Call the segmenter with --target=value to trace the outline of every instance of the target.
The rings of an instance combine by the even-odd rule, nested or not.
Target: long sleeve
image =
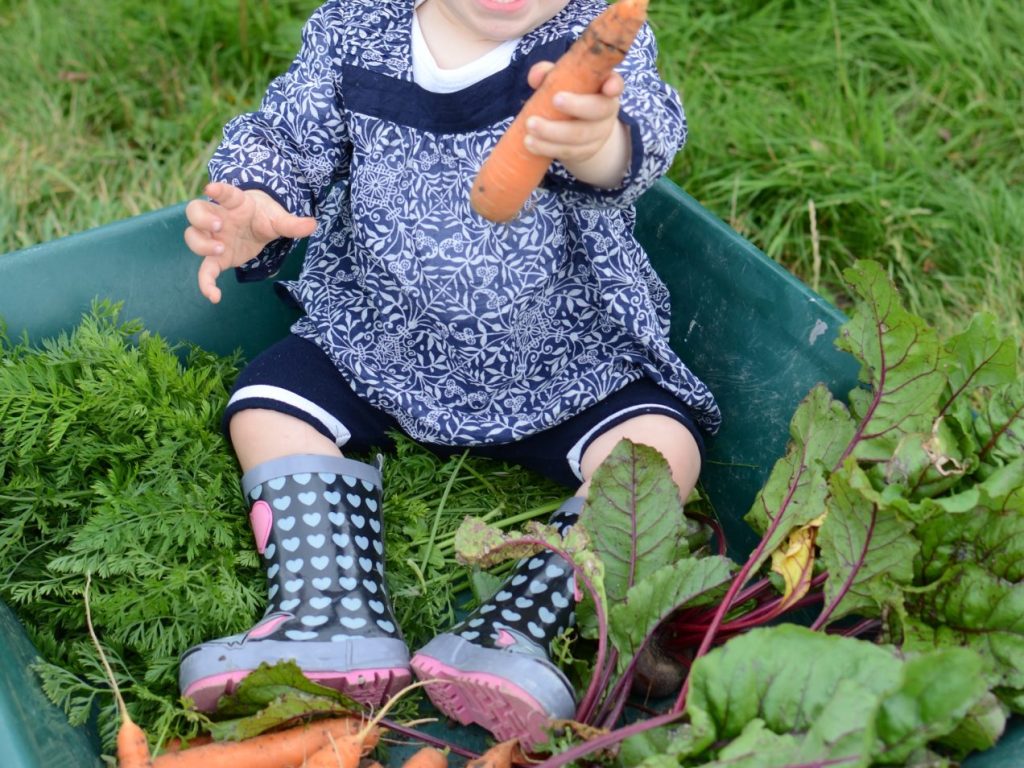
[[[302,216],[316,216],[319,201],[330,187],[347,176],[349,156],[349,130],[341,109],[339,36],[343,26],[341,2],[329,2],[318,8],[304,27],[300,51],[287,72],[271,83],[257,111],[236,117],[225,126],[223,140],[209,163],[210,179],[230,183],[242,189],[257,189],[266,192],[290,212]],[[239,280],[261,279],[274,273],[295,243],[280,240],[269,244],[259,256],[238,270]]]
[[[604,206],[629,207],[668,170],[677,152],[682,148],[687,136],[687,125],[680,97],[676,90],[662,80],[657,68],[657,44],[650,26],[645,24],[641,29],[627,57],[618,69],[625,81],[625,90],[620,100],[620,119],[630,128],[631,146],[631,164],[621,185],[612,189],[602,189],[579,182],[558,162],[554,163],[548,174],[547,186],[560,191],[569,206]]]

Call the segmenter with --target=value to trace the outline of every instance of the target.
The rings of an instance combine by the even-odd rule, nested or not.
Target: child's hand
[[[629,166],[631,149],[628,127],[619,120],[619,97],[624,89],[623,77],[614,71],[605,82],[599,94],[581,94],[562,91],[555,95],[555,107],[570,118],[566,120],[549,120],[533,116],[527,123],[526,148],[533,153],[557,159],[578,179],[595,186],[613,188],[621,183]],[[528,75],[529,85],[536,89],[553,66],[552,62],[539,62],[532,67]]]
[[[290,213],[266,193],[256,190],[243,191],[229,184],[215,182],[206,186],[204,192],[212,201],[193,200],[186,207],[186,216],[190,225],[184,233],[185,242],[191,250],[203,259],[198,271],[198,281],[200,292],[215,304],[221,300],[221,292],[215,283],[221,272],[245,264],[260,253],[267,244],[279,238],[298,239],[310,235],[316,228],[316,219],[308,217],[299,217]]]

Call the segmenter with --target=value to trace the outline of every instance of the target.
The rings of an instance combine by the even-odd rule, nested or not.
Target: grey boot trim
[[[254,467],[243,475],[241,482],[243,492],[248,499],[253,488],[269,480],[281,477],[305,473],[316,473],[346,475],[371,483],[376,488],[381,488],[381,472],[379,468],[365,463],[343,457],[338,457],[314,454],[297,454],[282,457],[265,462]]]

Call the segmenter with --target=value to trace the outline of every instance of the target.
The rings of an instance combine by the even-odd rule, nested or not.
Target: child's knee
[[[660,414],[645,414],[628,420],[617,425],[593,440],[584,453],[581,463],[584,479],[588,481],[592,474],[623,438],[633,442],[651,447],[659,451],[668,463],[674,480],[679,487],[681,496],[686,499],[695,486],[701,469],[701,450],[696,438],[688,427],[671,417]]]

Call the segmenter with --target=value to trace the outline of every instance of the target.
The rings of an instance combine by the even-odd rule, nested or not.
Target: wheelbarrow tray
[[[702,481],[723,522],[736,558],[750,551],[757,538],[741,520],[787,445],[789,421],[798,403],[816,383],[823,382],[840,398],[857,385],[858,364],[832,345],[845,316],[753,246],[670,181],[662,180],[639,201],[637,233],[673,297],[672,345],[714,392],[723,410],[724,426],[708,443]],[[230,276],[222,277],[223,302],[213,306],[197,292],[195,275],[199,260],[183,245],[184,205],[177,205],[0,257],[0,318],[6,321],[9,336],[39,341],[75,327],[97,297],[123,302],[122,318],[140,319],[147,328],[172,342],[187,341],[223,355],[239,350],[248,358],[285,334],[296,315],[275,296],[271,281],[238,285]],[[5,768],[100,765],[97,738],[89,728],[73,728],[43,694],[28,665],[37,655],[16,617],[0,602],[0,755]],[[997,747],[964,762],[970,768],[1007,768],[1024,763],[1024,729],[1016,722]],[[280,277],[296,276],[301,259],[292,253]]]

